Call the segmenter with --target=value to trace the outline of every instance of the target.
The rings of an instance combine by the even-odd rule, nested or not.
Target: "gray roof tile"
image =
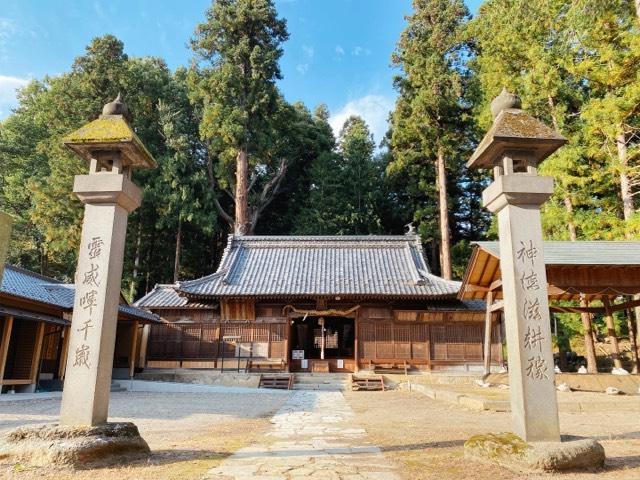
[[[41,275],[22,268],[6,264],[0,288],[0,292],[19,297],[39,302],[57,306],[64,310],[73,310],[75,288],[74,284],[67,284],[59,282],[52,278]],[[124,304],[119,304],[119,312],[150,321],[159,321],[158,317],[146,311]]]
[[[544,241],[543,246],[545,264],[550,265],[640,265],[640,242],[635,241]],[[475,244],[498,258],[500,254],[499,241],[487,241],[485,242],[475,242]]]
[[[404,298],[454,298],[460,287],[460,282],[444,280],[430,273],[423,255],[419,237],[415,235],[393,236],[231,236],[217,272],[203,278],[177,283],[177,291],[192,298],[212,298],[249,296],[260,297],[325,296],[362,297],[378,296]]]

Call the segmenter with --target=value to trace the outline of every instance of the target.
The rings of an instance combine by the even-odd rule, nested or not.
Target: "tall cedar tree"
[[[402,73],[395,78],[395,86],[399,93],[396,108],[391,117],[391,135],[390,144],[393,160],[388,167],[391,172],[407,170],[413,165],[431,161],[435,163],[434,178],[438,195],[438,211],[440,239],[440,270],[444,278],[452,279],[451,242],[451,230],[449,224],[449,199],[447,193],[447,164],[452,165],[455,157],[459,154],[466,128],[465,121],[465,73],[463,65],[466,46],[461,40],[461,32],[469,13],[462,0],[413,0],[414,13],[408,17],[408,26],[403,32],[392,58],[394,64],[402,68]]]
[[[216,173],[229,172],[228,164],[235,161],[235,182],[225,177],[219,179],[220,187],[226,189],[233,198],[235,205],[235,219],[216,202],[220,215],[231,224],[236,234],[252,234],[259,216],[256,214],[264,202],[272,200],[286,172],[286,159],[274,159],[264,153],[276,120],[274,116],[278,108],[279,95],[275,81],[282,78],[278,62],[283,52],[281,45],[288,37],[285,20],[279,19],[272,0],[216,0],[206,14],[207,21],[197,26],[191,45],[196,55],[192,78],[195,98],[203,103],[203,117],[200,127],[201,135],[210,145],[212,161],[217,158]],[[262,183],[262,191],[250,206],[249,195],[254,183],[265,175],[265,170],[272,174],[272,178]],[[253,170],[250,182],[250,166]]]

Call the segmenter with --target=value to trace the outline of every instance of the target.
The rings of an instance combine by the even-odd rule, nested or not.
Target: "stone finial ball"
[[[120,93],[118,93],[117,97],[113,101],[108,103],[104,105],[102,112],[103,115],[119,115],[128,116],[129,113],[127,105],[124,102]]]
[[[515,94],[508,92],[504,86],[501,92],[497,97],[495,97],[491,103],[491,109],[492,115],[494,119],[500,114],[500,112],[506,109],[521,109],[521,100],[519,96]]]

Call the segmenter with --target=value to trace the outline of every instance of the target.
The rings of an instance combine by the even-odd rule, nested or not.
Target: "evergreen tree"
[[[441,274],[446,278],[452,278],[450,213],[447,169],[457,171],[462,168],[460,154],[468,130],[465,91],[467,81],[464,63],[467,48],[461,37],[461,33],[469,14],[462,0],[413,0],[414,13],[408,17],[408,25],[402,34],[392,59],[394,64],[402,68],[402,73],[395,78],[395,85],[399,95],[391,120],[390,146],[393,158],[388,168],[390,173],[406,174],[410,172],[419,175],[418,189],[425,188],[427,183],[435,186],[436,199],[429,201],[437,205]],[[428,237],[437,238],[432,225],[421,220],[431,217],[435,213],[430,205],[420,205],[413,219],[420,221],[419,230]]]
[[[272,0],[216,0],[206,14],[206,22],[198,25],[192,44],[196,57],[192,80],[194,100],[203,104],[203,112],[200,130],[218,164],[215,169],[220,187],[230,193],[235,205],[235,218],[220,208],[220,214],[233,226],[237,234],[249,234],[253,232],[259,216],[258,211],[267,200],[272,199],[279,183],[286,172],[286,160],[265,156],[265,148],[273,131],[279,106],[279,95],[275,82],[282,77],[278,63],[282,53],[281,45],[288,37],[285,21],[278,18]],[[262,184],[263,188],[250,203],[249,196],[254,185],[249,178],[263,176],[266,169],[274,176]],[[235,182],[229,176],[235,169]]]
[[[384,199],[382,195],[383,173],[380,162],[374,157],[375,146],[372,135],[367,125],[360,117],[352,116],[345,121],[338,139],[336,151],[325,150],[312,161],[310,169],[310,183],[307,197],[296,221],[295,232],[300,234],[347,235],[380,233],[382,227],[381,213]],[[328,115],[324,110],[316,111],[317,120],[325,129]]]

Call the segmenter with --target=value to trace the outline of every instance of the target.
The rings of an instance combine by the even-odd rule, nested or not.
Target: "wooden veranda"
[[[613,314],[619,311],[629,312],[640,305],[640,242],[623,241],[617,242],[599,241],[569,242],[552,241],[543,243],[551,313],[581,313],[586,331],[590,326],[589,314],[603,314],[612,345],[614,366],[618,368],[622,367]],[[489,373],[491,354],[489,347],[491,325],[498,320],[503,309],[500,267],[500,252],[498,242],[476,242],[459,295],[460,299],[481,299],[486,301],[484,358],[485,362],[485,373]],[[630,334],[634,360],[637,364],[637,350],[636,341],[638,326],[630,322]]]

